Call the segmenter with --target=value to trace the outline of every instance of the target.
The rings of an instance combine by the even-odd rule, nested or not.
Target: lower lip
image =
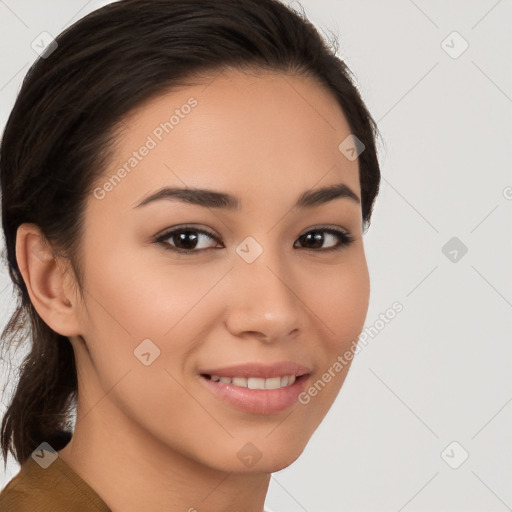
[[[295,403],[298,403],[298,397],[304,388],[304,384],[309,375],[298,376],[292,385],[277,389],[251,389],[243,387],[211,380],[204,377],[200,376],[201,381],[217,396],[227,403],[238,408],[251,413],[262,414],[270,414],[280,412],[288,408]]]

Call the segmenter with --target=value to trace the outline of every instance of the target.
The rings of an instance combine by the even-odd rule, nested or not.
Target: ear
[[[75,336],[81,333],[79,322],[79,304],[72,291],[74,279],[68,269],[69,265],[54,256],[47,241],[37,225],[30,223],[24,223],[17,229],[16,244],[16,260],[32,303],[37,312],[47,325],[51,327],[55,332],[65,336]]]

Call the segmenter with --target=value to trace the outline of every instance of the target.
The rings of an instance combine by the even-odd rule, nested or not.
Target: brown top
[[[64,460],[57,456],[46,468],[31,456],[22,465],[19,473],[13,477],[0,493],[0,512],[111,512],[105,503],[100,497]]]
[[[23,463],[18,474],[12,478],[0,493],[0,512],[112,512],[96,492],[61,458],[54,452],[54,456],[50,455],[52,462],[48,465],[48,458],[49,452],[37,451]],[[263,512],[271,512],[266,506]]]

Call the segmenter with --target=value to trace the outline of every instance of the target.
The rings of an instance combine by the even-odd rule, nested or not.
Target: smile
[[[311,376],[312,368],[290,361],[285,361],[272,364],[254,363],[239,364],[220,368],[203,369],[199,372],[200,382],[217,401],[223,405],[244,412],[263,415],[275,414],[287,410],[298,403],[298,398]]]

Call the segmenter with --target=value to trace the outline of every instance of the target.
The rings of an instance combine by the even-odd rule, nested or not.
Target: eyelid
[[[351,235],[350,231],[349,230],[345,228],[340,226],[334,225],[324,224],[326,225],[316,225],[309,227],[298,236],[301,236],[311,231],[317,231],[321,230],[341,232],[347,235]]]

